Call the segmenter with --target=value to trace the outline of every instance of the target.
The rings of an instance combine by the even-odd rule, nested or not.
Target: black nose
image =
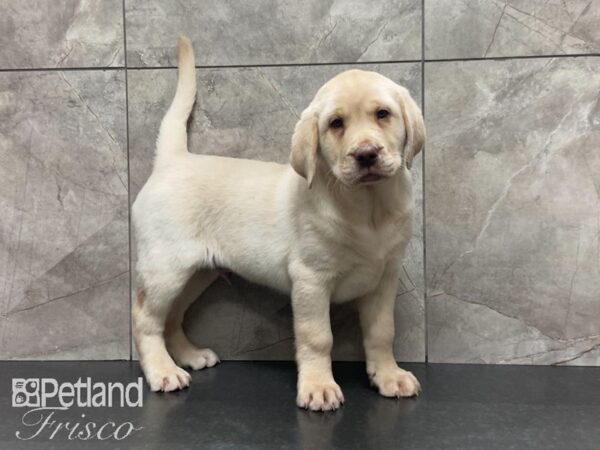
[[[367,168],[372,166],[376,164],[378,157],[378,147],[370,145],[363,148],[359,148],[354,154],[354,157],[360,167]]]

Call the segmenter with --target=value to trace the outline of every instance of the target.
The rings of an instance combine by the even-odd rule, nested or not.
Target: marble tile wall
[[[600,52],[600,3],[594,0],[425,0],[425,56],[429,59],[470,58],[553,55],[591,54]]]
[[[338,1],[309,0],[301,2],[294,0],[257,0],[249,1],[227,0],[201,0],[178,2],[155,0],[126,0],[128,64],[132,67],[176,66],[176,55],[173,51],[173,37],[184,32],[196,45],[198,65],[242,65],[384,61],[397,60],[418,60],[421,56],[421,2],[412,0],[381,0],[374,2],[359,0]]]
[[[600,41],[600,3],[592,1],[484,0],[285,1],[149,0],[24,0],[0,5],[0,359],[127,359],[135,356],[130,347],[130,266],[135,265],[135,249],[129,250],[129,206],[150,173],[155,134],[175,88],[176,36],[184,33],[194,40],[198,66],[199,96],[190,125],[190,148],[195,152],[286,162],[296,117],[324,81],[350,66],[374,69],[405,85],[424,107],[429,139],[425,154],[416,161],[414,172],[418,212],[397,302],[396,356],[403,361],[600,365]],[[186,319],[186,328],[193,341],[215,348],[223,359],[290,359],[293,355],[291,308],[287,298],[233,276],[230,283],[219,281],[192,307]],[[351,304],[333,309],[336,360],[362,359],[356,313]]]
[[[460,61],[434,64],[426,74],[426,98],[430,138],[426,163],[426,215],[429,360],[447,362],[520,363],[597,363],[600,344],[600,97],[600,59],[572,58],[493,61]]]
[[[124,65],[123,26],[122,0],[20,0],[1,2],[0,7],[0,69],[47,68],[62,67],[66,68],[83,67],[118,67]]]
[[[128,211],[125,88],[125,73],[116,71],[0,72],[0,203],[2,212],[0,246],[0,359],[111,359],[129,357],[129,312]]]

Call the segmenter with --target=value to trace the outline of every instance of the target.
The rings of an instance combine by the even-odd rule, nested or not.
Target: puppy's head
[[[320,167],[347,186],[368,185],[393,176],[404,164],[410,170],[413,157],[422,149],[425,137],[425,130],[421,111],[405,88],[377,73],[359,70],[349,70],[338,75],[321,87],[314,99],[302,114],[292,138],[291,165],[298,174],[307,179],[310,187]]]

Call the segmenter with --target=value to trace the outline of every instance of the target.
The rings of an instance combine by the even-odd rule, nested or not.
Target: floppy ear
[[[316,170],[317,160],[317,154],[319,143],[318,123],[317,114],[312,110],[307,109],[302,114],[300,119],[296,125],[292,139],[290,161],[292,168],[301,176],[307,180],[309,189],[311,187]]]
[[[420,109],[409,93],[405,88],[400,87],[398,98],[400,105],[405,126],[406,138],[404,146],[403,157],[406,163],[407,168],[411,170],[413,158],[423,149],[425,141],[425,127],[423,117]]]

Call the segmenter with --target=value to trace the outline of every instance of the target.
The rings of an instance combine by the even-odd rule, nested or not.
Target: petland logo
[[[89,377],[85,379],[78,378],[75,383],[67,382],[59,383],[53,378],[16,378],[12,380],[12,407],[32,408],[23,414],[21,421],[27,429],[14,433],[19,440],[31,440],[37,438],[53,439],[61,436],[71,440],[105,440],[110,439],[123,440],[135,432],[140,431],[143,427],[137,427],[131,422],[117,423],[111,420],[99,423],[87,419],[84,413],[78,415],[82,420],[73,421],[72,416],[62,421],[59,415],[73,407],[83,408],[124,407],[143,407],[143,378],[125,385],[118,382],[94,382]]]

